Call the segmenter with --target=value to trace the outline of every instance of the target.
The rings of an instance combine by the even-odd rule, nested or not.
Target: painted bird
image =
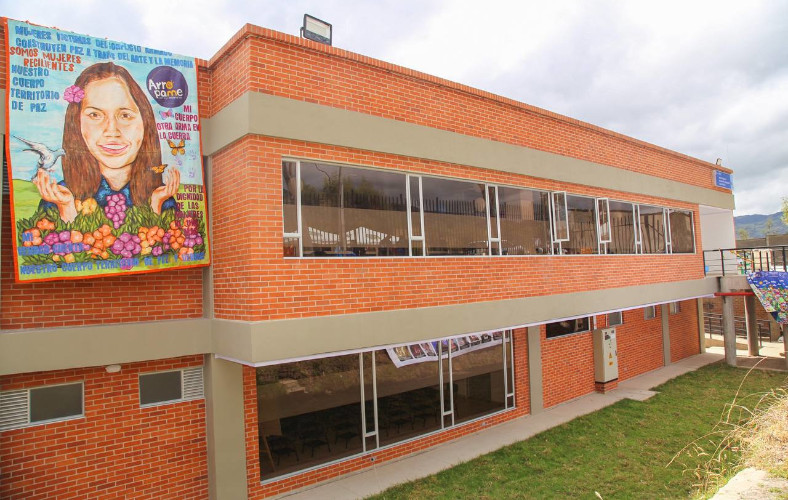
[[[39,155],[36,172],[33,176],[31,180],[37,176],[39,170],[44,170],[51,175],[53,171],[58,158],[65,155],[67,153],[61,148],[52,150],[43,144],[30,141],[14,136],[18,140],[29,146],[22,151],[29,151]]]

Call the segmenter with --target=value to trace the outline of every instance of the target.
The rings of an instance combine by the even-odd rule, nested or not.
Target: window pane
[[[575,333],[587,331],[590,329],[590,317],[584,317],[570,320],[566,320],[558,322],[550,323],[546,324],[546,337],[549,338]]]
[[[30,423],[35,422],[79,416],[83,414],[83,383],[70,384],[46,387],[36,388],[30,390]]]
[[[339,185],[340,181],[340,170],[338,166],[301,162],[302,227],[303,251],[303,256],[340,256],[344,254],[339,237],[341,227]]]
[[[622,316],[622,312],[618,311],[620,312],[609,313],[607,316],[607,325],[610,326],[617,326],[622,324],[623,323]]]
[[[409,177],[410,199],[410,208],[412,228],[412,235],[416,237],[422,236],[423,234],[421,226],[421,218],[420,214],[421,208],[421,194],[419,188],[419,178],[415,176]]]
[[[499,237],[498,232],[498,222],[497,205],[496,190],[494,186],[489,186],[487,192],[488,190],[488,199],[490,207],[489,213],[490,219],[490,234],[491,238],[495,239]]]
[[[343,189],[342,203],[343,209],[342,232],[346,241],[346,250],[350,255],[369,256],[408,255],[406,179],[405,174],[347,167],[341,167],[341,181]]]
[[[601,242],[610,242],[610,226],[609,222],[610,218],[607,199],[597,199],[597,208],[599,231],[599,238]]]
[[[562,248],[565,254],[594,254],[598,253],[597,231],[595,215],[595,199],[576,196],[567,196],[567,203],[569,227],[569,241],[562,244]]]
[[[428,255],[486,255],[488,250],[485,188],[484,184],[480,184],[435,178],[423,177],[422,182],[424,200],[425,234]]]
[[[569,237],[569,231],[567,223],[566,202],[566,194],[562,192],[556,192],[552,194],[553,198],[553,210],[556,241],[566,241]]]
[[[672,249],[673,253],[694,253],[694,243],[692,221],[692,212],[688,211],[679,211],[675,210],[670,212],[670,225],[672,245]]]
[[[501,225],[502,253],[508,255],[550,254],[550,245],[549,193],[540,191],[503,187],[498,187]]]
[[[629,203],[610,201],[611,242],[608,245],[607,254],[631,254],[635,252],[635,230],[633,209],[633,205]]]
[[[140,391],[140,404],[144,405],[177,400],[182,399],[181,378],[181,371],[173,371],[159,373],[140,375],[139,379]]]
[[[282,167],[283,197],[283,213],[284,233],[297,233],[298,229],[297,220],[297,207],[296,203],[297,189],[297,183],[296,162],[283,162]]]
[[[258,424],[261,475],[264,479],[296,471],[362,452],[359,355],[353,354],[257,368]]]
[[[394,352],[409,358],[410,363],[397,367],[392,360],[388,350],[376,350],[376,358],[380,439],[381,445],[393,443],[439,429],[440,425],[440,403],[439,364],[436,347],[428,343],[394,347]]]
[[[663,208],[654,206],[640,205],[640,222],[642,245],[642,253],[666,253],[665,228],[664,223]]]
[[[498,343],[485,348],[464,353],[462,351],[470,348],[473,344],[473,340],[469,337],[462,337],[455,340],[459,348],[459,352],[452,356],[452,368],[454,399],[455,424],[485,415],[503,409],[505,405],[503,362],[503,346]],[[492,337],[499,342],[502,338],[502,332],[495,332]]]
[[[406,192],[405,175],[360,168],[312,163],[301,163],[302,189],[303,249],[305,256],[361,256],[406,255],[408,246]]]

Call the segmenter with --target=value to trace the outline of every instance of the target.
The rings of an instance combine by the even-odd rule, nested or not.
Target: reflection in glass
[[[598,254],[597,225],[595,217],[595,200],[592,198],[568,195],[567,200],[569,231],[569,241],[563,243],[562,247],[564,254]]]
[[[505,408],[505,396],[503,362],[503,348],[500,343],[486,348],[469,352],[452,357],[452,369],[454,400],[455,423],[464,422]],[[501,331],[494,335],[502,335]]]
[[[363,256],[408,255],[407,213],[405,175],[397,173],[350,167],[315,163],[301,163],[303,239],[303,251],[305,256]]]
[[[486,255],[488,251],[487,222],[485,192],[485,185],[446,179],[423,177],[422,182],[424,210],[424,218],[427,255]]]
[[[507,255],[519,255],[550,254],[550,240],[549,193],[540,191],[505,187],[498,188],[502,254]]]
[[[256,368],[257,381],[258,415],[261,475],[263,479],[306,468],[358,453],[362,450],[359,355],[355,354]]]
[[[664,223],[663,208],[655,206],[639,205],[640,217],[640,224],[642,247],[642,253],[646,254],[653,253],[666,253],[665,225]]]
[[[672,253],[694,253],[694,240],[692,222],[692,211],[671,210],[669,215],[670,219],[670,225],[672,248]]]
[[[380,437],[381,445],[393,443],[435,430],[440,429],[440,407],[439,362],[436,356],[424,358],[429,360],[400,367],[394,365],[386,350],[375,351]]]
[[[569,237],[569,232],[567,216],[566,196],[566,192],[552,192],[553,202],[553,221],[555,241],[566,241]]]
[[[590,329],[590,317],[584,317],[570,320],[566,320],[558,322],[550,323],[546,324],[546,337],[549,338],[587,331]]]
[[[607,246],[607,254],[631,254],[635,253],[635,227],[634,220],[633,205],[629,203],[614,201],[610,201],[611,242]]]

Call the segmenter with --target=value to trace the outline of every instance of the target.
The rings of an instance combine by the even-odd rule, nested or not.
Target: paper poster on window
[[[196,59],[134,45],[8,20],[6,28],[8,65],[6,134],[16,281],[28,282],[150,272],[209,264],[208,226],[201,153]]]
[[[447,359],[451,350],[451,357],[457,357],[478,350],[501,344],[503,337],[503,331],[487,332],[439,341],[409,344],[387,348],[387,352],[393,364],[398,368],[427,361],[433,361],[438,359],[439,353],[443,359]]]

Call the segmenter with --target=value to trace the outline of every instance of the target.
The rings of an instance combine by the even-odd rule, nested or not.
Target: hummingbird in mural
[[[18,140],[26,144],[29,147],[23,150],[35,153],[39,155],[37,166],[37,169],[31,180],[37,176],[39,170],[44,170],[51,175],[59,157],[63,156],[67,153],[62,148],[52,149],[41,143],[31,141],[15,136],[14,137]]]

